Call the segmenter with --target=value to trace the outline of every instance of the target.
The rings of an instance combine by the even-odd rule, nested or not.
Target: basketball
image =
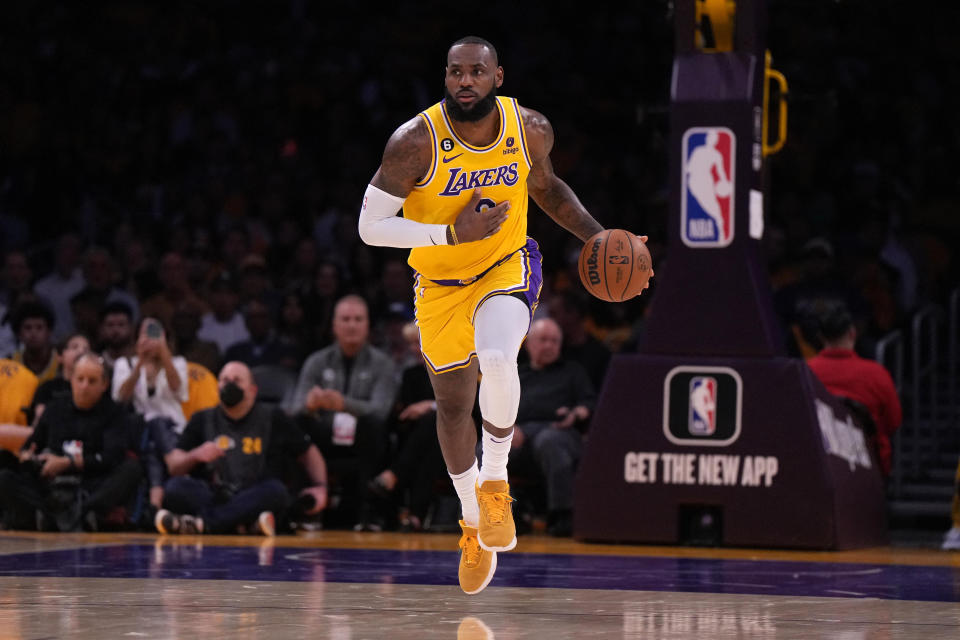
[[[579,258],[579,273],[582,283],[589,293],[602,300],[610,302],[621,302],[639,295],[646,287],[653,274],[651,257],[647,248],[639,237],[628,231],[620,229],[607,229],[596,234],[587,241],[581,251]]]

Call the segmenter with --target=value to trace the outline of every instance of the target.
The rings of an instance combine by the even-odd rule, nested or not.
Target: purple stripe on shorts
[[[532,313],[536,308],[543,280],[542,271],[542,255],[539,250],[537,242],[532,238],[528,238],[525,246],[521,249],[527,270],[527,289],[523,292],[529,307]]]

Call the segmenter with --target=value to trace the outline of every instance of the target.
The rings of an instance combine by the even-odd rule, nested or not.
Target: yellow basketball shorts
[[[476,355],[474,339],[474,318],[481,304],[493,295],[515,295],[527,302],[532,317],[537,305],[542,285],[542,257],[537,244],[531,237],[524,246],[501,259],[485,272],[467,280],[431,280],[417,273],[415,280],[415,298],[416,322],[419,328],[421,347],[427,364],[431,371],[438,374],[466,367]]]

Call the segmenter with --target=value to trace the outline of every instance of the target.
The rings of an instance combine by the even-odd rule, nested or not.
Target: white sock
[[[482,485],[486,480],[508,480],[507,465],[513,434],[513,429],[506,438],[497,438],[485,429],[482,429],[482,467],[479,474],[478,484]]]
[[[466,525],[475,528],[479,527],[479,507],[475,491],[475,487],[479,473],[476,459],[473,464],[467,471],[456,475],[448,473],[452,481],[461,503],[463,518]]]

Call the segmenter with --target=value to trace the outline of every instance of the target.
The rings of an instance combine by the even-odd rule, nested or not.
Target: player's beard
[[[465,109],[458,103],[456,99],[445,86],[444,91],[447,110],[451,118],[457,121],[464,122],[474,122],[478,121],[490,113],[494,108],[496,100],[496,87],[495,85],[487,95],[477,99],[469,109]]]

